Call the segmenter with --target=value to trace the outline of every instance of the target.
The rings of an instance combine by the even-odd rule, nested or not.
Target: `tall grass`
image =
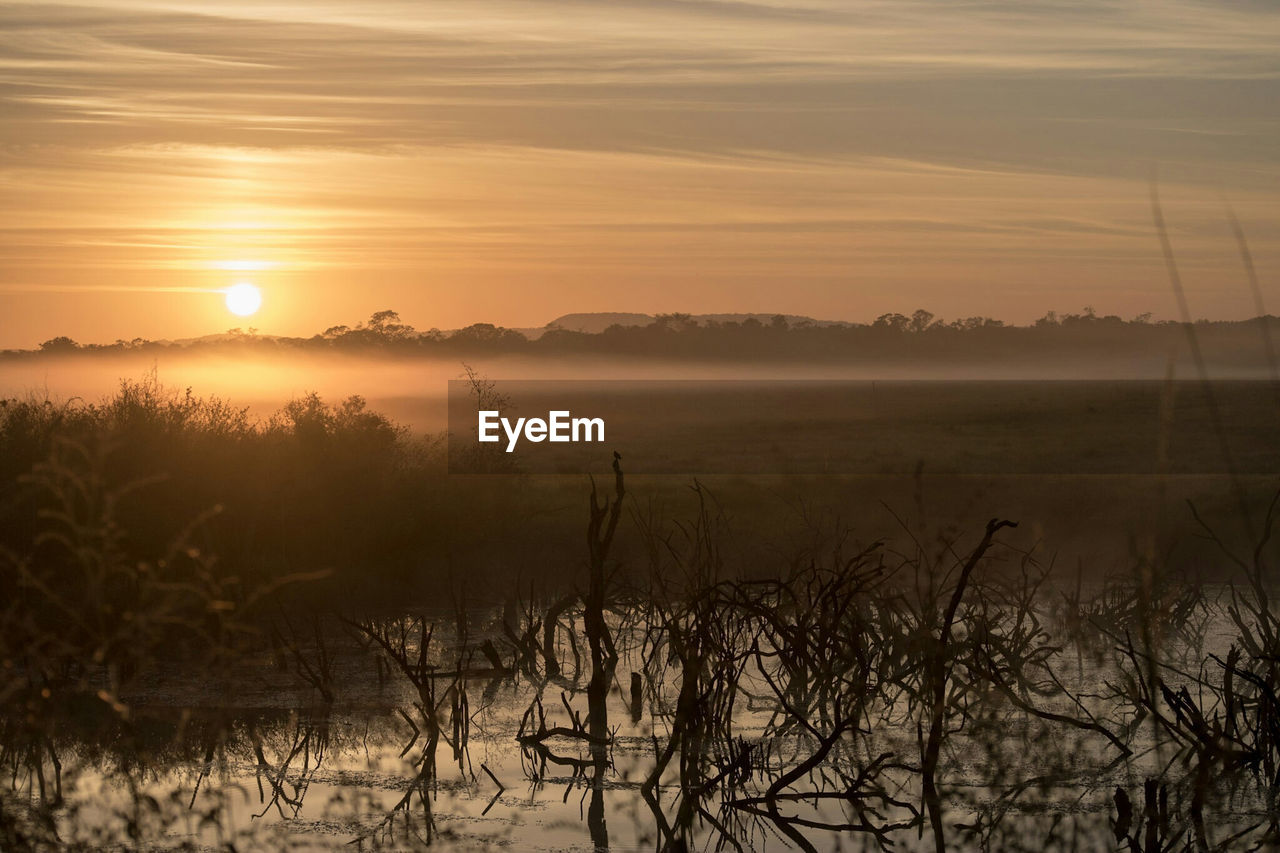
[[[120,528],[130,531],[126,546],[136,558],[162,550],[170,531],[183,530],[197,517],[204,521],[189,531],[189,546],[218,555],[220,571],[248,585],[299,572],[328,572],[331,577],[317,591],[372,605],[403,602],[405,595],[429,595],[464,563],[473,578],[478,568],[522,553],[519,529],[539,507],[525,499],[519,479],[502,483],[446,478],[442,436],[411,436],[407,429],[370,410],[359,396],[331,405],[312,393],[291,401],[270,417],[258,419],[222,400],[166,389],[151,374],[138,381],[124,381],[114,395],[101,401],[5,400],[0,406],[0,477],[6,485],[0,500],[0,547],[16,553],[24,548],[38,516],[48,508],[48,494],[28,475],[70,446],[93,458],[102,487],[122,490],[112,509]]]

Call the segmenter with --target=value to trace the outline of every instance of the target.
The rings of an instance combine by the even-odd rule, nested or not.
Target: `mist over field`
[[[1176,349],[1170,354],[1128,358],[1080,356],[1042,358],[892,360],[840,364],[828,360],[766,359],[739,361],[662,357],[461,354],[448,357],[384,354],[269,352],[220,353],[216,352],[81,353],[0,360],[0,398],[42,398],[96,402],[116,391],[121,381],[152,374],[165,387],[219,397],[258,416],[268,415],[290,400],[313,391],[329,402],[360,394],[374,408],[418,432],[443,430],[448,417],[444,406],[449,381],[463,378],[466,365],[488,378],[512,380],[818,380],[1093,381],[1198,379],[1196,368],[1186,353]],[[1271,372],[1264,360],[1231,359],[1209,364],[1211,378],[1218,380],[1268,380]]]
[[[1232,324],[1227,346],[1207,347],[1220,417],[1227,418],[1229,457],[1223,454],[1179,328],[1168,330],[1174,345],[1165,356],[1148,350],[1131,359],[1091,354],[1078,348],[1058,358],[947,358],[928,354],[894,360],[862,356],[841,361],[770,357],[704,359],[645,355],[461,352],[445,357],[393,351],[401,340],[371,351],[287,348],[272,340],[219,341],[205,347],[160,346],[141,352],[80,349],[71,353],[40,352],[0,358],[0,399],[48,401],[74,409],[111,403],[123,384],[154,384],[161,395],[220,400],[261,428],[301,401],[335,408],[358,396],[365,410],[406,431],[405,440],[440,447],[447,430],[459,447],[475,428],[473,415],[450,422],[449,386],[472,372],[502,390],[538,388],[513,400],[515,414],[534,416],[569,404],[577,414],[610,414],[608,440],[600,447],[582,447],[550,463],[516,453],[514,471],[526,477],[548,476],[566,524],[572,525],[572,495],[586,476],[607,472],[612,451],[622,452],[634,477],[652,475],[656,495],[677,496],[696,475],[712,484],[732,508],[742,553],[775,546],[800,503],[822,505],[868,537],[901,538],[894,513],[925,512],[931,523],[960,530],[983,522],[987,513],[1014,506],[1026,524],[1011,536],[1027,547],[1045,547],[1069,563],[1085,559],[1093,578],[1127,561],[1135,530],[1149,528],[1152,517],[1170,517],[1153,541],[1181,543],[1175,559],[1193,565],[1202,553],[1180,523],[1183,501],[1194,498],[1220,512],[1232,506],[1230,474],[1260,478],[1248,491],[1260,502],[1280,461],[1269,427],[1279,402],[1254,325]],[[765,383],[763,396],[719,393],[714,383],[739,380]],[[165,472],[161,459],[138,475]],[[628,383],[656,383],[637,393]]]

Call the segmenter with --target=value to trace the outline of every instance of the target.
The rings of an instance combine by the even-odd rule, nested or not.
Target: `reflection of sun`
[[[240,316],[248,316],[254,314],[261,307],[262,297],[258,288],[248,283],[239,283],[225,290],[225,301],[228,309],[233,313]]]

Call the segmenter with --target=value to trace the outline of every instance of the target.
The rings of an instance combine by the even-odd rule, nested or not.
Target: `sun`
[[[238,283],[225,290],[225,300],[227,308],[233,313],[240,316],[249,316],[258,311],[262,302],[262,295],[258,288],[249,283]]]

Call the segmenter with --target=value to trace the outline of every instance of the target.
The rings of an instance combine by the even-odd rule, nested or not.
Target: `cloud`
[[[1100,275],[1094,261],[1114,261],[1116,282],[1151,251],[1144,188],[1152,163],[1160,163],[1187,262],[1210,267],[1224,257],[1196,227],[1211,220],[1220,187],[1236,202],[1265,270],[1276,236],[1266,213],[1280,207],[1275,104],[1280,97],[1280,9],[1265,2],[955,2],[951,0],[811,0],[803,2],[517,0],[316,2],[107,0],[77,5],[17,3],[0,6],[0,168],[8,193],[22,202],[0,225],[0,281],[60,281],[58,271],[209,270],[234,258],[263,257],[280,269],[500,269],[514,281],[520,268],[634,276],[653,269],[644,307],[667,309],[691,295],[684,277],[794,273],[788,289],[796,313],[820,313],[837,298],[819,282],[806,291],[806,270],[885,278],[917,280],[923,296],[950,264],[968,265],[954,274],[975,279],[1013,259],[1055,267],[1054,277]],[[990,277],[991,299],[1028,289],[1026,266],[1012,278]]]

